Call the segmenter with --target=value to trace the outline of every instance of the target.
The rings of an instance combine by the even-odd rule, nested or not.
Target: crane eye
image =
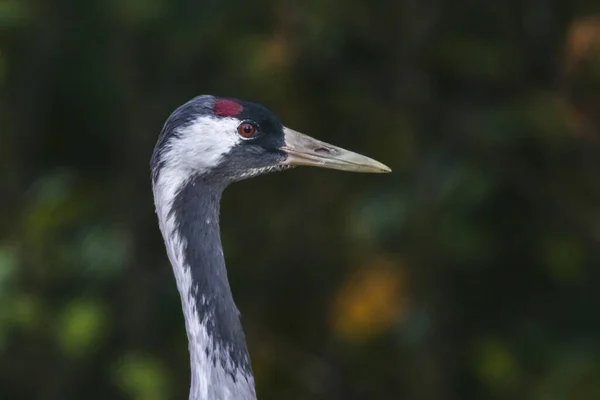
[[[243,122],[237,127],[238,134],[244,138],[250,138],[254,136],[256,134],[257,130],[256,126],[252,123],[248,122]]]

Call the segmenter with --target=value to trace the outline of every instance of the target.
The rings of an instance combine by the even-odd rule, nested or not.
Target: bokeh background
[[[148,160],[162,124],[173,109],[195,95],[208,93],[257,101],[272,109],[290,127],[381,160],[395,171],[387,175],[361,175],[306,168],[265,176],[234,185],[226,191],[222,207],[223,240],[234,296],[242,313],[261,399],[535,399],[600,399],[600,5],[594,0],[453,1],[225,0],[1,0],[0,15],[0,399],[117,399],[154,400],[187,398],[190,370],[179,297],[154,216]]]

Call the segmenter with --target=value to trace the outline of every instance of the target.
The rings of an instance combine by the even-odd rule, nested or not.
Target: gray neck
[[[183,182],[174,191],[168,188],[173,182],[167,179],[163,184],[159,176],[154,186],[155,199],[160,225],[181,297],[189,344],[191,367],[191,377],[190,400],[249,400],[256,399],[253,377],[248,350],[238,312],[229,286],[220,237],[219,222],[219,204],[223,188],[209,183],[200,177]]]

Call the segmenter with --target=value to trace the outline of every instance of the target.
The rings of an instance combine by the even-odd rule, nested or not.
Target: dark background
[[[244,319],[260,399],[600,399],[600,248],[600,6],[597,1],[528,0],[487,2],[470,0],[335,1],[137,0],[3,0],[0,5],[0,399],[185,399],[189,388],[189,362],[180,302],[153,211],[149,160],[157,135],[171,110],[196,95],[206,93],[258,101],[273,110],[290,127],[382,161],[394,170],[389,175],[362,175],[307,168],[265,176],[234,185],[226,191],[222,207],[223,240],[233,292]]]

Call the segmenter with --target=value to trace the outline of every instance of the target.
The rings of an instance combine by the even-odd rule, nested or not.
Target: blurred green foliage
[[[187,346],[179,299],[153,211],[148,164],[153,145],[165,119],[174,108],[195,95],[207,93],[255,100],[274,110],[291,127],[384,161],[395,173],[379,177],[300,169],[243,182],[227,190],[222,207],[223,239],[234,295],[243,316],[261,399],[600,399],[599,239],[600,207],[600,10],[595,1],[535,0],[501,2],[445,1],[341,1],[137,0],[133,1],[0,0],[0,339],[0,399],[186,399],[189,382]]]

